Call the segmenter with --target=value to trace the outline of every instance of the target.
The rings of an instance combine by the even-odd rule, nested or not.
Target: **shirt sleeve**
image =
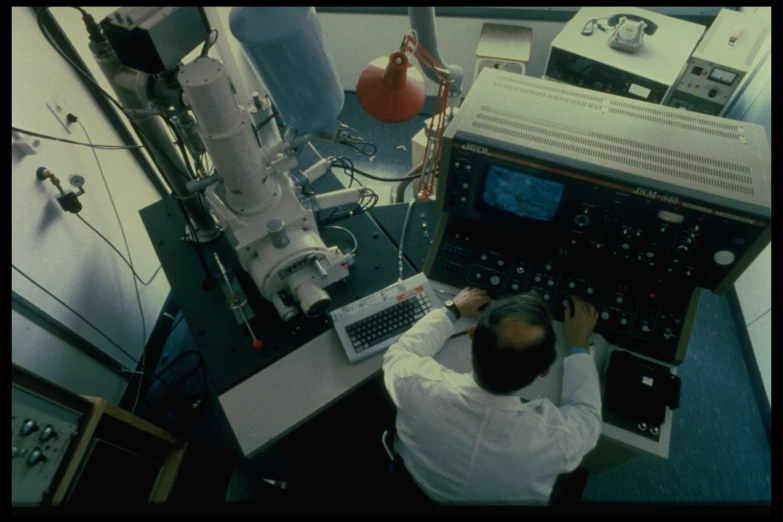
[[[433,358],[442,348],[454,331],[454,327],[444,309],[435,309],[420,320],[383,354],[383,363],[384,383],[395,405],[399,406],[399,400],[397,392],[397,383],[403,378],[415,375],[421,375],[430,378],[438,378],[446,369]]]
[[[577,352],[565,358],[564,363],[563,384],[560,411],[563,417],[568,435],[560,444],[565,457],[565,471],[570,472],[577,468],[584,456],[596,446],[602,429],[601,400],[598,374],[594,359],[589,353]]]

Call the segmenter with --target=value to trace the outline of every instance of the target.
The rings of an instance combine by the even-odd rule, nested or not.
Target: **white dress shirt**
[[[425,316],[384,353],[383,368],[385,385],[398,409],[396,421],[397,438],[396,447],[413,479],[428,496],[439,503],[508,504],[548,503],[557,475],[575,470],[584,456],[597,444],[602,425],[599,379],[593,357],[582,350],[565,358],[561,406],[557,406],[546,398],[539,398],[523,404],[517,395],[499,396],[480,389],[470,374],[460,374],[444,367],[433,358],[455,330],[445,309],[436,309]]]

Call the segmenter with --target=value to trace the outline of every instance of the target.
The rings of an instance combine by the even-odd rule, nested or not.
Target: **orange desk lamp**
[[[392,53],[387,59],[383,57],[374,60],[361,72],[356,88],[357,98],[362,108],[370,116],[385,123],[399,123],[409,120],[420,112],[424,105],[426,98],[425,84],[421,75],[408,60],[406,52],[410,53],[417,58],[422,65],[433,71],[440,83],[433,116],[430,121],[427,144],[418,189],[418,199],[427,201],[433,192],[437,174],[441,140],[445,127],[447,102],[450,83],[448,70],[435,60],[428,51],[418,44],[417,38],[409,34],[405,36],[398,52]]]

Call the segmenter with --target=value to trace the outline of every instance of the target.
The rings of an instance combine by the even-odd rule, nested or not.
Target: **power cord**
[[[139,360],[135,359],[131,354],[126,351],[118,344],[110,338],[100,329],[74,309],[60,299],[33,279],[18,267],[12,263],[12,269],[14,269],[34,285],[75,315],[88,325],[110,343],[136,363],[138,364]],[[124,366],[118,362],[118,366],[125,368]],[[133,373],[130,369],[125,371]]]
[[[162,268],[160,265],[148,282],[143,281],[130,263],[108,239],[97,230],[79,214],[77,212],[76,217],[78,218],[110,246],[132,271],[135,277],[143,286],[147,286],[152,283],[152,282]]]
[[[128,263],[135,275],[131,253],[119,213],[116,206],[104,172],[94,147],[92,150],[116,217],[119,225],[128,256]],[[143,369],[146,347],[146,325],[137,282],[134,276],[133,283],[142,323],[142,351],[140,359],[140,363]],[[80,125],[89,143],[93,144],[86,127],[74,116],[69,114],[69,120],[73,120]],[[130,413],[134,413],[140,395],[142,383],[142,379],[139,379],[139,387],[137,393],[136,399]]]
[[[358,242],[356,236],[349,230],[343,227],[335,225],[328,225],[321,228],[328,229],[336,229],[341,230],[349,234],[352,239],[354,246],[352,250],[348,253],[352,255],[356,253],[358,249]]]
[[[84,146],[102,150],[120,150],[139,149],[144,147],[140,145],[92,145],[85,143],[70,140],[47,135],[31,131],[28,131],[12,125],[12,131],[14,131],[35,137],[57,141],[69,144]]]

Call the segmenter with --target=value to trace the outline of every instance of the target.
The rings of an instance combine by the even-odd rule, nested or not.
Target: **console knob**
[[[464,185],[463,183],[463,188],[466,189],[470,188],[469,187],[469,186],[466,182]]]
[[[644,324],[641,328],[643,332],[647,332],[646,333],[650,332],[650,329],[648,325]]]
[[[553,269],[552,268],[551,264],[546,264],[545,267],[545,269],[549,271],[549,270]]]
[[[551,279],[547,282],[548,286],[553,286],[555,285],[555,281]]]
[[[521,274],[525,273],[525,268],[521,265],[516,268],[517,273]]]
[[[482,254],[480,258],[482,261],[486,261],[487,260],[487,256],[484,254]]]
[[[550,295],[547,293],[545,293],[543,297],[544,299],[548,301],[550,299]]]
[[[659,428],[655,426],[651,426],[649,429],[650,434],[654,436],[657,436],[659,433]]]
[[[51,425],[47,425],[43,431],[41,435],[40,440],[45,442],[49,440],[58,436],[57,434]]]
[[[595,292],[594,291],[592,287],[588,287],[586,290],[587,293],[591,295]]]
[[[584,214],[578,214],[574,219],[575,222],[578,226],[583,227],[589,224],[590,220],[588,216]]]
[[[534,280],[536,281],[534,282],[539,282],[541,281],[541,277],[540,276],[536,276]]]
[[[564,299],[562,302],[564,308],[567,308],[568,306],[569,301],[568,299]]]
[[[500,277],[499,277],[495,275],[490,277],[490,282],[493,286],[497,286],[500,282]]]
[[[48,459],[44,456],[39,448],[35,448],[30,454],[28,458],[28,465],[33,466],[38,463],[47,461]]]
[[[646,423],[642,422],[640,422],[639,424],[638,422],[637,428],[641,431],[645,431],[647,430],[647,426]]]
[[[626,318],[622,318],[620,321],[620,322],[622,325],[626,325],[627,324],[627,320]]]
[[[497,263],[497,265],[502,267],[503,265],[504,267],[504,262],[503,260],[499,260]]]
[[[39,429],[39,426],[32,420],[27,420],[23,425],[21,429],[21,433],[26,436]]]
[[[610,316],[611,315],[607,312],[605,311],[601,313],[601,319],[606,320],[608,320]]]
[[[735,255],[730,251],[726,250],[722,250],[714,253],[714,260],[718,265],[725,266],[733,263],[735,259]]]
[[[623,302],[623,298],[618,296],[616,299],[616,301],[619,305],[620,304]]]
[[[517,291],[519,289],[519,285],[515,283],[516,284],[512,284],[512,290]]]
[[[12,458],[16,457],[19,453],[19,448],[15,447],[17,446],[12,446]]]
[[[621,249],[622,248],[626,250],[630,248],[630,245],[627,243],[625,243],[621,245]]]
[[[568,286],[572,289],[576,286],[574,282],[570,282]]]

